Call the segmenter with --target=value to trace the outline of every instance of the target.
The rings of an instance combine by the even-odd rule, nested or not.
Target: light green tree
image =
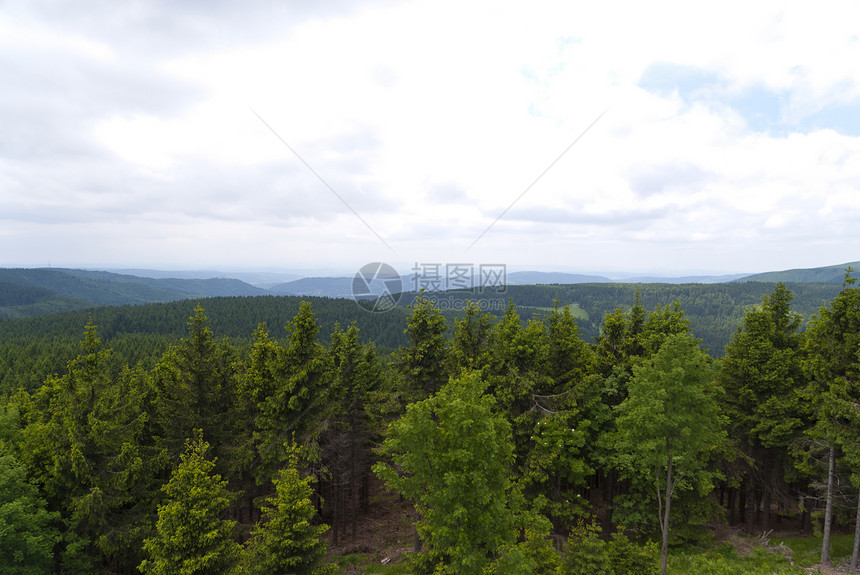
[[[196,430],[196,439],[186,441],[186,448],[180,463],[163,489],[166,499],[158,508],[158,516],[155,536],[144,541],[144,549],[149,557],[139,565],[140,572],[156,575],[221,575],[234,572],[241,555],[241,546],[232,539],[236,522],[223,519],[231,500],[226,483],[217,474],[213,474],[214,462],[205,458],[210,445],[202,439],[202,431]]]
[[[510,425],[503,416],[496,414],[494,398],[483,393],[486,387],[478,372],[473,372],[459,379],[453,380],[428,399],[409,405],[405,416],[390,425],[382,451],[391,458],[391,464],[379,463],[373,469],[391,487],[413,502],[420,513],[417,529],[428,548],[428,555],[447,564],[447,572],[477,575],[497,561],[504,562],[504,572],[515,573],[527,568],[528,559],[517,547],[517,539],[528,520],[522,510],[522,498],[510,477],[513,461]],[[539,533],[548,526],[537,521],[532,539],[541,539]],[[513,557],[519,557],[519,562],[508,562]]]
[[[334,572],[334,565],[323,563],[328,545],[319,537],[329,529],[326,524],[312,524],[315,512],[311,499],[312,494],[311,477],[301,478],[299,471],[298,449],[294,443],[288,449],[287,467],[279,472],[278,478],[274,480],[275,495],[266,499],[266,503],[262,508],[263,519],[255,528],[245,554],[245,570],[252,575],[275,575],[286,573],[293,575],[326,575]]]
[[[720,413],[709,357],[699,348],[697,340],[684,333],[668,336],[657,353],[650,359],[634,366],[627,397],[617,408],[616,431],[613,437],[617,462],[626,476],[649,485],[656,495],[662,540],[661,559],[662,573],[666,574],[671,504],[678,489],[696,489],[704,495],[713,489],[713,479],[719,475],[711,466],[713,454],[721,447],[726,438],[724,417]]]

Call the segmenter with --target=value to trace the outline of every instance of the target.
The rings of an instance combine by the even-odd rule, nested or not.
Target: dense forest
[[[508,286],[505,293],[452,307],[457,294],[404,296],[398,309],[371,314],[351,302],[266,296],[106,308],[0,322],[0,564],[8,573],[338,573],[340,569],[329,552],[356,540],[361,520],[394,500],[380,496],[387,489],[409,506],[414,532],[406,573],[518,574],[667,573],[670,548],[709,538],[717,524],[765,534],[779,522],[824,533],[820,562],[828,564],[831,532],[860,523],[860,386],[860,291],[848,273],[842,287],[786,284]],[[726,572],[711,562],[697,572]],[[785,562],[779,573],[803,573]]]
[[[28,391],[36,389],[48,375],[63,373],[68,362],[77,356],[82,326],[90,320],[99,327],[99,337],[113,349],[110,361],[116,375],[124,365],[151,367],[156,359],[184,335],[185,321],[199,301],[204,302],[215,333],[241,349],[250,348],[252,330],[262,321],[274,329],[276,338],[283,335],[283,327],[297,312],[302,301],[310,301],[321,327],[318,339],[324,344],[337,323],[348,325],[356,321],[362,343],[373,342],[380,355],[386,355],[406,343],[403,327],[410,312],[407,308],[419,294],[405,293],[399,297],[398,306],[384,313],[368,313],[351,300],[303,296],[216,297],[139,305],[106,306],[0,321],[0,395],[22,387]],[[602,318],[617,307],[629,312],[637,300],[648,309],[679,302],[692,330],[713,357],[721,356],[747,308],[758,303],[774,284],[747,282],[718,284],[596,284],[507,286],[504,292],[446,292],[427,294],[447,320],[449,338],[456,320],[463,317],[463,306],[468,299],[495,317],[500,317],[511,301],[517,305],[524,326],[533,317],[548,314],[556,300],[569,307],[584,340],[589,343],[597,342]],[[787,284],[794,295],[793,309],[807,319],[839,292],[839,284]],[[20,302],[34,300],[45,295],[44,289],[0,286],[1,299]]]

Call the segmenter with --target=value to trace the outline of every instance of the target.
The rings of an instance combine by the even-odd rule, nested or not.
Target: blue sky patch
[[[807,133],[815,130],[830,129],[847,136],[860,136],[860,102],[827,106],[811,114],[788,118],[784,111],[789,102],[790,93],[776,92],[761,85],[750,86],[739,92],[730,89],[728,82],[719,75],[701,68],[664,63],[651,65],[644,73],[638,84],[641,88],[661,96],[670,97],[677,95],[687,105],[695,103],[729,107],[738,113],[745,121],[750,130],[779,137],[795,132]]]

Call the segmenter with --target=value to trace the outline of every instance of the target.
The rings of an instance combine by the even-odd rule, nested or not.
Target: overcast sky
[[[405,2],[24,2],[0,2],[0,267],[148,267],[162,269],[289,269],[350,270],[370,261],[389,261],[407,274],[412,263],[506,263],[510,269],[585,271],[746,272],[827,265],[860,260],[860,8],[853,2],[475,2],[424,0]]]

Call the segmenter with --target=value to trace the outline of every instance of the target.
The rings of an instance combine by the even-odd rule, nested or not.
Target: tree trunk
[[[606,503],[606,512],[604,523],[608,526],[612,525],[613,504],[615,485],[615,469],[610,469],[607,474],[604,486],[605,494],[604,499]]]
[[[747,477],[746,494],[746,500],[748,507],[746,511],[745,520],[746,525],[745,526],[748,533],[752,533],[754,530],[754,526],[757,503],[755,496],[755,481],[751,470],[749,476]]]
[[[661,525],[662,535],[661,564],[662,575],[666,575],[667,571],[668,544],[669,538],[669,522],[671,498],[672,466],[672,458],[668,458],[664,514]]]
[[[414,514],[414,519],[415,523],[414,528],[414,540],[413,551],[418,554],[422,548],[422,542],[419,533],[417,529],[417,522],[420,521],[421,517],[416,508]]]
[[[807,507],[806,497],[802,494],[800,497],[800,506],[802,511],[801,518],[801,524],[800,528],[802,533],[808,533],[811,529],[811,515],[809,510]]]
[[[733,525],[736,520],[736,496],[737,492],[736,488],[730,487],[728,490],[727,499],[728,515],[728,519],[729,525]]]
[[[855,521],[855,530],[852,554],[851,561],[849,567],[849,572],[856,572],[858,566],[858,562],[860,562],[860,494],[858,494],[858,498]]]
[[[829,464],[825,512],[824,521],[822,546],[820,560],[821,565],[830,565],[830,560],[829,554],[830,550],[830,541],[832,518],[833,496],[833,488],[835,472],[835,447],[831,447],[829,451]]]
[[[332,546],[336,548],[339,544],[339,527],[340,519],[339,515],[340,505],[338,483],[336,478],[332,481],[333,491],[332,497],[333,509],[333,515],[331,528],[332,540]]]
[[[762,484],[762,502],[761,523],[762,532],[766,534],[769,529],[770,510],[771,502],[771,495],[769,486],[766,484]]]
[[[351,507],[352,516],[351,533],[352,542],[356,541],[357,533],[358,499],[357,495],[359,490],[356,468],[357,451],[356,446],[356,438],[353,432],[351,444],[351,460],[350,483]]]

